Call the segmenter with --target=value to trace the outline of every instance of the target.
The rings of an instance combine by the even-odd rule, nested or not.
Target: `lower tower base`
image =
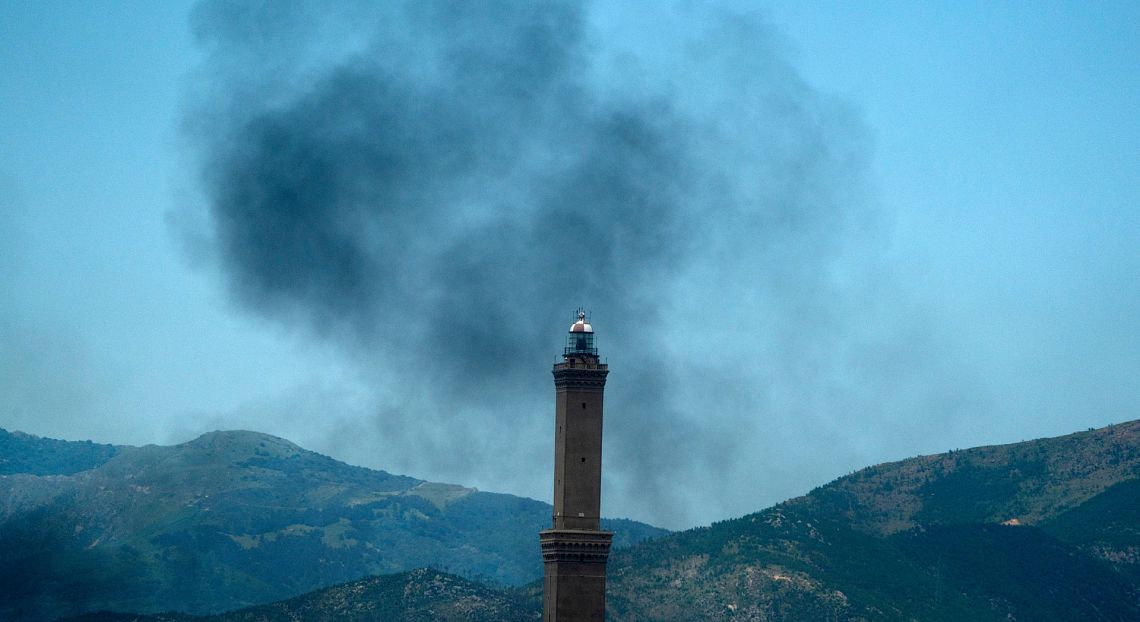
[[[606,566],[613,532],[581,530],[545,530],[540,533],[540,542],[544,563],[544,622],[603,622],[605,617],[605,578]]]

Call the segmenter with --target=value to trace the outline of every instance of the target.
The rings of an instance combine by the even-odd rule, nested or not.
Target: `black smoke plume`
[[[549,373],[577,305],[588,306],[612,370],[607,396],[606,513],[631,515],[674,527],[725,509],[717,478],[765,478],[762,451],[779,438],[766,433],[772,413],[828,380],[818,366],[847,335],[833,314],[851,295],[838,266],[865,250],[869,221],[862,197],[859,127],[842,108],[810,91],[782,59],[778,41],[757,18],[701,11],[648,13],[661,19],[634,25],[577,2],[411,2],[340,4],[206,2],[196,8],[193,27],[205,53],[185,124],[200,163],[212,248],[238,302],[256,313],[340,344],[378,385],[374,418],[345,431],[344,443],[371,443],[385,468],[533,494],[548,489],[553,388]]]

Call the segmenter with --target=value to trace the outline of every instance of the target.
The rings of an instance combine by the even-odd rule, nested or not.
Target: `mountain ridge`
[[[989,446],[913,458],[868,467],[762,511],[675,534],[614,553],[610,571],[610,617],[616,621],[736,619],[937,621],[978,620],[1140,620],[1140,583],[1136,583],[1140,523],[1129,521],[1127,511],[1140,503],[1140,420],[1093,430],[1014,444]],[[1086,521],[1065,522],[1098,501],[1121,509],[1119,521],[1104,534],[1088,534]],[[1065,591],[1072,585],[1085,586],[1083,592]]]
[[[90,441],[70,441],[40,437],[18,431],[10,431],[0,428],[0,475],[13,474],[48,475],[69,475],[98,466],[118,453],[120,446],[94,443]]]
[[[940,622],[1068,622],[1075,620],[1122,622],[1140,619],[1140,420],[1094,430],[1006,445],[993,445],[883,463],[840,477],[803,495],[747,515],[614,549],[608,569],[607,620],[619,622],[723,620],[727,621]],[[368,590],[410,589],[406,573],[356,581],[294,597],[291,601],[241,609],[203,619],[176,615],[93,614],[84,622],[281,622],[298,619],[299,603],[307,603],[303,620],[334,620],[350,611],[375,620],[375,601],[385,603],[384,619],[420,620],[478,602],[507,604],[495,610],[500,622],[531,621],[541,614],[541,583],[502,590],[461,579],[440,579],[431,604],[398,601]],[[452,576],[432,570],[420,570],[420,577]],[[455,501],[459,506],[477,497],[474,492]]]
[[[550,522],[551,507],[542,502],[349,465],[268,434],[218,431],[172,446],[122,446],[95,467],[65,475],[0,474],[0,559],[8,560],[0,569],[0,581],[12,598],[0,604],[0,619],[41,620],[99,608],[152,612],[173,609],[195,613],[210,613],[274,601],[363,576],[404,571],[428,565],[502,584],[520,584],[542,575],[537,533]],[[607,520],[620,545],[667,532],[634,521]]]
[[[1132,421],[1069,434],[1002,445],[990,445],[910,458],[867,467],[824,485],[799,499],[815,499],[839,507],[847,503],[856,526],[871,533],[887,535],[919,526],[924,520],[938,522],[1001,522],[1014,520],[1020,524],[1036,524],[1062,510],[1071,508],[1123,478],[1140,477],[1140,421]],[[1006,490],[979,490],[978,484],[1013,487]],[[873,495],[881,501],[875,508],[859,501]],[[1004,499],[1004,505],[995,506],[986,499]],[[1094,448],[1086,441],[1091,437],[1102,441]],[[995,480],[991,475],[1005,476]]]

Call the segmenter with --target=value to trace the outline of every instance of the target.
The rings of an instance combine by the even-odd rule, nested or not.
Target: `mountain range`
[[[552,507],[538,501],[351,466],[271,436],[250,432],[213,432],[182,445],[131,447],[44,439],[18,433],[0,432],[0,600],[0,620],[44,620],[100,609],[140,612],[178,611],[203,614],[266,603],[370,575],[401,572],[429,566],[496,585],[518,585],[542,574],[537,532],[549,526]],[[667,531],[629,520],[606,520],[603,525],[614,532],[616,547],[663,534]]]
[[[610,558],[606,617],[617,622],[658,620],[837,621],[1007,621],[1140,620],[1140,420],[1055,438],[954,451],[868,467],[795,498],[753,514],[674,534],[624,522],[630,534]],[[85,622],[170,621],[242,622],[460,619],[539,620],[541,582],[474,581],[490,569],[472,562],[469,567],[414,571],[356,579],[283,600],[207,617],[88,613]],[[67,475],[19,475],[4,466],[5,513],[0,521],[0,546],[11,544],[11,524],[22,524],[30,536],[50,532],[62,537],[70,522],[58,520],[60,495],[38,493],[26,481],[86,479],[132,450],[124,449],[97,467]],[[217,462],[231,441],[276,455],[275,443],[317,463],[330,460],[269,436],[223,433],[196,440],[207,463]],[[342,498],[354,498],[369,486],[389,485],[392,498],[408,501],[424,483],[398,480],[351,484],[324,482]],[[116,568],[111,574],[134,581],[127,571],[140,560],[102,541],[87,549],[105,554],[89,568]],[[110,450],[78,447],[67,459],[81,465]],[[157,611],[156,607],[88,605],[82,610]],[[38,559],[32,549],[20,563],[1,548],[6,569]],[[295,541],[279,529],[277,538],[295,546],[318,538],[310,533]],[[339,520],[325,523],[319,539],[334,538]],[[199,501],[191,516],[216,511],[209,501]],[[152,555],[137,535],[130,538],[140,556]],[[257,529],[221,534],[238,543]],[[118,477],[142,486],[137,478],[108,472],[103,487]],[[281,574],[303,575],[315,569],[293,566]],[[14,619],[46,619],[8,608]],[[521,536],[519,547],[533,549],[532,532]],[[119,539],[143,526],[122,524]],[[316,503],[303,497],[279,500],[283,503]],[[426,488],[455,492],[461,488],[433,484]],[[204,538],[193,545],[217,555]],[[506,507],[489,504],[487,512],[507,511]],[[72,534],[84,542],[83,531],[72,525]],[[126,513],[108,505],[112,517]],[[232,466],[238,478],[246,466]],[[266,510],[248,505],[251,515]],[[531,566],[530,580],[542,571]]]
[[[955,451],[869,467],[796,498],[754,514],[661,538],[615,554],[610,569],[609,612],[613,620],[686,620],[989,621],[1140,620],[1140,420],[1055,438]]]

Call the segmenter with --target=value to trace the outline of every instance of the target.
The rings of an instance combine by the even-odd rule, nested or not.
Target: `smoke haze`
[[[330,442],[376,457],[372,466],[548,499],[553,415],[551,369],[577,306],[588,307],[612,371],[607,389],[604,511],[673,527],[756,509],[798,465],[771,459],[774,447],[848,450],[844,439],[827,437],[838,419],[855,420],[874,410],[888,434],[894,417],[923,411],[931,422],[947,421],[968,403],[938,367],[937,337],[899,289],[882,257],[885,233],[864,176],[867,142],[855,113],[808,88],[784,59],[779,39],[756,17],[693,8],[617,22],[580,3],[431,2],[273,5],[205,2],[194,12],[195,33],[206,56],[196,75],[185,126],[200,167],[210,247],[237,304],[261,316],[338,346],[375,390],[367,405],[330,433]],[[806,428],[820,434],[810,443],[797,436]]]

